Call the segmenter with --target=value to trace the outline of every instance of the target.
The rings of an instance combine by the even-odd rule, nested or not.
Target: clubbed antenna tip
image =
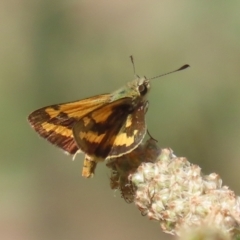
[[[148,79],[149,80],[155,79],[169,74],[179,71],[183,70],[191,66],[187,64],[186,64],[184,65],[178,69],[173,71],[171,71],[167,73],[156,76]]]

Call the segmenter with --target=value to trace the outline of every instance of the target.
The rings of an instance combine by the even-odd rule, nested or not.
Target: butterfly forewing
[[[66,103],[61,104],[53,105],[39,109],[30,114],[28,118],[29,122],[38,134],[53,144],[59,147],[65,151],[71,154],[75,154],[79,149],[74,139],[72,131],[73,125],[83,117],[83,116],[105,104],[110,100],[110,94],[104,94],[89,98],[78,101]]]
[[[84,152],[89,155],[103,160],[108,157],[109,158],[122,155],[134,149],[142,140],[146,131],[144,121],[144,106],[133,108],[133,107],[131,98],[122,98],[101,107],[87,114],[76,123],[73,127],[73,134],[79,148]],[[135,124],[134,120],[137,120],[137,126]],[[135,129],[141,125],[141,129]],[[135,133],[135,136],[131,135]]]

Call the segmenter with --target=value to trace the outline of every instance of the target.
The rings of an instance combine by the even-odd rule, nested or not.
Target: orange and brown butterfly
[[[77,151],[85,153],[84,165],[82,174],[85,178],[93,176],[96,165],[99,161],[103,161],[107,159],[121,156],[130,152],[136,148],[142,141],[147,131],[145,120],[145,115],[148,104],[147,97],[150,87],[150,79],[137,77],[136,79],[128,83],[123,87],[112,93],[99,95],[84,99],[72,102],[52,105],[38,109],[29,115],[28,120],[35,131],[41,136],[68,153],[76,155]],[[181,71],[190,65],[186,65],[172,72]]]

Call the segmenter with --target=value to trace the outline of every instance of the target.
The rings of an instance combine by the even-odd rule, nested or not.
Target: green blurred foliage
[[[162,147],[171,147],[177,156],[185,156],[192,162],[201,166],[204,173],[217,172],[223,179],[237,194],[240,187],[238,179],[240,164],[240,79],[240,13],[240,1],[169,1],[165,0],[159,1],[48,1],[44,0],[36,1],[14,1],[1,0],[0,5],[1,21],[0,62],[1,144],[1,158],[0,181],[1,185],[0,216],[0,239],[35,239],[116,239],[158,239],[169,238],[167,234],[162,234],[158,224],[140,215],[133,204],[129,205],[109,188],[109,173],[104,164],[98,166],[95,178],[88,180],[81,178],[82,155],[78,155],[76,161],[72,162],[70,157],[37,136],[29,126],[26,119],[29,113],[38,108],[55,103],[71,101],[98,94],[112,91],[133,79],[133,70],[128,55],[134,55],[137,74],[152,77],[175,69],[186,63],[191,65],[190,69],[154,80],[149,98],[150,105],[147,115],[147,121],[149,130]]]

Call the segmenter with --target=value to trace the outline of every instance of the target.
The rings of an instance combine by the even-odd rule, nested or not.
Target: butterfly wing
[[[129,114],[126,120],[117,136],[114,141],[114,144],[107,158],[111,158],[118,157],[130,152],[136,148],[142,141],[146,133],[147,127],[145,122],[146,104],[147,103],[140,103],[134,110],[131,114]]]
[[[81,119],[85,115],[91,112],[110,101],[110,94],[103,94],[78,101],[60,104],[48,106],[37,110],[33,112],[29,115],[28,120],[36,132],[41,136],[46,139],[53,144],[59,147],[67,152],[71,154],[75,154],[79,149],[74,139],[72,131],[73,125]]]
[[[123,155],[137,147],[144,137],[146,130],[144,118],[145,113],[143,104],[141,104],[137,107],[133,108],[132,102],[132,98],[122,98],[105,105],[87,114],[76,123],[73,125],[73,134],[76,142],[79,148],[88,155],[93,157],[97,161],[101,161],[108,157],[109,158]]]

